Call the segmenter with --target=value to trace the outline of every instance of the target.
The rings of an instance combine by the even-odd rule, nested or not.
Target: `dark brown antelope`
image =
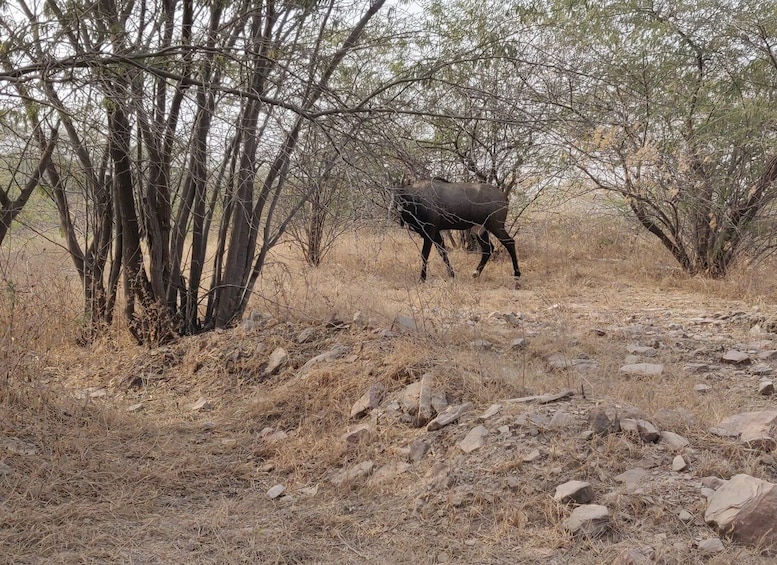
[[[507,250],[512,260],[515,280],[520,276],[514,241],[504,228],[508,209],[508,200],[506,195],[496,187],[480,183],[451,183],[441,179],[435,178],[430,180],[421,180],[393,188],[392,198],[401,222],[423,237],[421,281],[426,281],[428,257],[433,243],[441,255],[450,276],[455,276],[441,234],[441,230],[462,230],[481,225],[477,237],[481,250],[481,260],[473,274],[474,278],[479,276],[492,253],[493,247],[488,234],[493,234]]]

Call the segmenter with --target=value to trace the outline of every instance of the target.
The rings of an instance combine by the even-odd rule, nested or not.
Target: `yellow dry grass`
[[[542,439],[545,459],[537,466],[498,444],[465,457],[454,448],[464,431],[453,425],[436,434],[431,454],[405,471],[334,485],[333,473],[368,459],[387,469],[406,459],[405,448],[427,432],[387,417],[374,423],[365,442],[345,446],[341,436],[356,424],[349,419],[350,406],[375,382],[392,394],[429,372],[453,402],[472,402],[478,411],[516,396],[572,389],[586,394],[572,408],[582,413],[602,401],[634,406],[651,415],[664,408],[686,408],[696,419],[683,432],[696,445],[692,476],[766,473],[761,457],[705,432],[724,415],[769,405],[769,401],[723,386],[707,395],[695,395],[683,365],[694,355],[667,347],[661,360],[667,369],[657,381],[617,377],[626,345],[642,340],[629,329],[634,319],[649,329],[702,316],[739,312],[768,321],[776,315],[777,284],[766,265],[740,270],[723,282],[684,277],[661,248],[614,218],[580,218],[573,216],[532,217],[517,237],[523,276],[521,288],[514,291],[504,252],[496,257],[476,282],[468,277],[478,258],[457,249],[450,254],[458,278],[448,281],[438,256],[431,257],[429,283],[419,286],[420,242],[398,229],[347,234],[319,269],[305,267],[292,245],[278,246],[259,284],[251,307],[264,315],[259,325],[191,337],[154,351],[134,347],[120,327],[86,350],[74,345],[79,293],[60,251],[28,247],[3,256],[4,285],[0,312],[0,563],[608,563],[625,547],[640,547],[662,533],[670,542],[654,544],[665,563],[702,562],[691,551],[693,536],[712,534],[699,521],[691,528],[647,496],[619,497],[612,504],[617,526],[606,540],[571,540],[560,525],[570,510],[552,500],[553,488],[569,477],[605,482],[651,450],[614,434],[585,444],[559,433]],[[553,353],[596,359],[600,369],[590,373],[548,370],[547,357]],[[703,562],[769,563],[752,549],[729,545],[725,553]],[[749,341],[749,324],[735,320],[721,328],[720,345]],[[289,364],[272,377],[261,378],[262,365],[277,346],[289,351]],[[306,360],[337,345],[349,348],[341,359],[300,371]],[[368,321],[368,328],[326,326],[333,317],[348,323],[358,310]],[[421,331],[405,333],[393,323],[398,314],[412,318]],[[267,489],[282,483],[293,498],[270,501]],[[295,337],[306,327],[316,328],[315,340],[300,345]],[[703,504],[689,483],[692,514],[703,515]],[[201,397],[213,404],[209,411],[189,409]],[[498,344],[491,350],[471,346],[476,339]],[[507,343],[526,337],[527,347],[513,350]],[[268,434],[281,429],[287,437],[269,442]],[[538,408],[526,406],[512,409],[528,415]],[[393,325],[394,339],[380,333]],[[508,313],[512,323],[494,323]],[[671,543],[686,540],[685,552]],[[647,331],[644,339],[666,339]]]

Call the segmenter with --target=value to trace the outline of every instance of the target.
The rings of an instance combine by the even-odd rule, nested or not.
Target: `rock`
[[[733,349],[726,352],[722,357],[722,361],[729,364],[740,365],[749,364],[751,361],[750,355],[746,352],[741,351]]]
[[[706,476],[701,479],[701,483],[704,487],[716,490],[720,488],[726,484],[726,480],[720,478],[715,476]]]
[[[549,423],[548,428],[555,430],[561,430],[572,426],[576,422],[573,416],[564,412],[560,410],[554,411],[554,413]]]
[[[535,402],[539,404],[546,404],[569,398],[574,396],[574,391],[569,390],[559,393],[535,395],[510,399],[504,402],[517,403],[526,403]]]
[[[430,448],[430,444],[426,440],[422,439],[416,439],[410,446],[408,455],[408,459],[412,462],[417,462],[421,461],[426,454]]]
[[[360,443],[369,437],[370,431],[370,425],[365,423],[358,426],[342,435],[341,438],[346,445],[352,445]]]
[[[767,410],[742,413],[730,416],[709,431],[721,437],[735,437],[750,447],[770,451],[777,446],[777,410]]]
[[[368,390],[352,407],[350,414],[350,419],[358,419],[363,417],[371,410],[379,406],[383,399],[385,392],[385,388],[381,383],[377,383],[370,386]]]
[[[599,537],[605,533],[609,527],[609,511],[606,506],[592,504],[578,506],[563,523],[563,527],[575,536],[581,536],[595,538]]]
[[[127,407],[127,411],[130,412],[138,412],[143,410],[144,408],[144,404],[142,403],[137,403]]]
[[[639,486],[645,478],[649,476],[649,474],[647,470],[640,468],[635,468],[626,471],[614,477],[615,482],[623,483],[627,492],[634,492]]]
[[[752,366],[749,373],[756,375],[763,376],[771,374],[773,371],[771,366],[767,364],[763,363],[759,363],[759,364]]]
[[[777,553],[777,530],[774,517],[777,516],[777,491],[774,484],[745,474],[739,474],[734,476],[719,488],[709,500],[705,515],[705,522],[716,527],[722,534],[729,535],[736,541],[756,545],[761,549],[773,553]]]
[[[764,380],[759,383],[758,390],[758,394],[765,396],[770,396],[774,394],[774,385],[773,381],[769,380]]]
[[[704,394],[712,390],[711,386],[707,384],[700,383],[695,385],[694,386],[694,391],[701,394]]]
[[[631,376],[636,376],[649,377],[660,376],[663,372],[663,365],[654,363],[635,363],[622,366],[619,370],[620,373]]]
[[[433,378],[430,373],[425,373],[422,377],[420,383],[418,403],[418,409],[416,415],[415,425],[418,427],[424,426],[434,417],[435,413],[432,406],[432,396]]]
[[[336,473],[330,480],[333,484],[338,485],[338,486],[364,477],[370,474],[374,469],[375,465],[373,461],[369,460],[368,461],[364,461],[350,468],[342,470]]]
[[[679,519],[683,522],[689,522],[693,520],[693,516],[691,513],[684,509],[682,509],[678,514],[678,519]]]
[[[269,489],[266,494],[268,498],[272,499],[276,499],[282,495],[286,490],[285,486],[281,484],[277,484]]]
[[[315,356],[307,361],[299,370],[303,373],[311,367],[322,362],[330,362],[338,359],[344,356],[349,351],[349,347],[344,345],[338,345],[330,350]]]
[[[410,332],[418,331],[418,327],[415,320],[411,317],[401,314],[397,314],[395,317],[391,327],[391,329],[398,329]]]
[[[526,463],[531,463],[537,461],[542,457],[542,453],[537,449],[532,449],[524,454],[522,457],[522,461]]]
[[[707,539],[698,542],[697,548],[700,554],[705,555],[713,555],[722,552],[725,548],[720,538],[715,537]]]
[[[195,403],[190,406],[190,411],[207,411],[212,410],[214,404],[203,397],[200,397]]]
[[[596,434],[603,435],[620,431],[620,421],[618,411],[613,407],[599,407],[589,412],[589,422]]]
[[[628,345],[626,348],[627,352],[631,354],[646,357],[654,357],[658,355],[657,349],[647,346],[632,345]]]
[[[678,455],[673,459],[672,466],[672,470],[676,472],[681,472],[687,469],[688,465],[684,458],[680,455]]]
[[[485,445],[485,439],[489,432],[484,426],[480,425],[474,428],[457,444],[460,449],[466,453],[470,453],[475,450]]]
[[[296,341],[301,344],[306,343],[311,341],[315,338],[316,334],[316,329],[311,327],[302,330],[297,336]]]
[[[456,421],[473,406],[468,402],[458,405],[454,405],[448,407],[427,424],[427,431],[436,431]]]
[[[623,550],[610,565],[650,565],[654,562],[653,557],[655,553],[652,547],[647,547],[639,548],[631,548]]]
[[[405,462],[392,462],[382,466],[375,471],[370,480],[370,483],[379,483],[394,479],[399,475],[405,473],[411,466]]]
[[[554,500],[564,503],[588,504],[593,498],[593,490],[590,482],[576,480],[572,480],[556,487],[554,496]]]
[[[500,412],[502,408],[502,404],[493,404],[482,414],[478,417],[478,421],[482,422],[487,420],[491,418]]]
[[[287,352],[283,347],[278,347],[272,352],[262,373],[262,377],[269,377],[275,373],[288,362],[289,357]]]
[[[362,311],[356,311],[352,318],[352,326],[358,328],[363,328],[368,327],[369,323],[367,318]]]
[[[483,351],[487,351],[492,349],[493,344],[487,340],[483,339],[479,339],[473,341],[469,344],[471,348],[476,350]]]
[[[661,431],[659,437],[659,444],[665,446],[674,451],[681,450],[689,445],[689,441],[684,437],[671,431]]]
[[[646,420],[638,420],[629,418],[625,418],[620,421],[620,427],[622,431],[636,433],[645,443],[653,443],[659,440],[660,434],[657,428],[653,424]]]
[[[528,340],[525,338],[515,338],[510,343],[510,348],[513,350],[518,350],[525,349],[528,344]]]

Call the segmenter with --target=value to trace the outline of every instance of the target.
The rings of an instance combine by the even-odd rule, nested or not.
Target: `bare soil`
[[[729,414],[774,406],[774,399],[756,393],[763,367],[723,365],[720,358],[729,347],[754,352],[777,348],[777,307],[768,265],[744,268],[726,281],[689,280],[653,242],[606,224],[581,232],[572,225],[546,224],[523,231],[518,239],[524,275],[520,289],[513,289],[507,257],[496,257],[479,280],[445,278],[440,258],[434,256],[427,285],[414,283],[420,264],[417,242],[401,231],[345,237],[320,269],[305,268],[292,246],[278,248],[257,292],[253,316],[237,328],[184,338],[155,350],[133,346],[120,327],[90,348],[77,348],[71,338],[77,294],[62,277],[46,292],[19,293],[3,303],[5,349],[0,358],[0,563],[611,563],[623,549],[648,547],[656,563],[774,563],[756,549],[724,540],[725,551],[713,556],[701,555],[697,542],[718,534],[705,524],[701,478],[746,473],[777,483],[775,457],[711,435],[708,429]],[[622,433],[587,436],[589,413],[601,405],[640,415],[689,439],[687,471],[672,472],[673,451]],[[456,423],[432,433],[390,406],[408,385],[428,373],[451,404],[470,402],[473,407]],[[592,482],[595,502],[609,507],[612,528],[594,540],[572,536],[561,526],[574,507],[554,501],[555,486],[574,479]],[[659,353],[643,360],[665,366],[658,377],[629,377],[619,373],[631,345],[652,346]],[[387,390],[382,406],[358,421],[349,418],[352,404],[377,382]],[[485,446],[466,455],[456,444],[480,422],[488,429]],[[514,400],[522,396],[573,390],[571,398],[544,405]],[[633,468],[647,468],[648,480],[631,490],[615,477]],[[375,466],[367,476],[333,483],[337,473],[370,460]],[[288,363],[270,377],[263,374],[270,354],[280,346],[288,352]],[[468,273],[478,257],[454,250],[451,260],[459,273]],[[345,351],[339,358],[301,369],[309,359],[339,346]],[[342,436],[364,422],[370,430],[359,442],[346,442]],[[409,459],[409,447],[422,439],[430,449],[418,462]],[[571,361],[568,368],[553,368],[547,360],[556,353]],[[494,404],[502,405],[497,414],[481,422],[478,417]],[[415,331],[395,322],[397,314],[415,321]],[[286,493],[272,500],[266,493],[281,484]],[[314,337],[300,344],[298,335],[309,327]],[[710,384],[708,393],[695,392],[695,384]],[[358,310],[365,324],[351,323]]]

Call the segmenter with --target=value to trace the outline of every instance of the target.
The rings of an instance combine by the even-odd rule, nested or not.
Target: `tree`
[[[640,225],[660,240],[687,273],[721,278],[743,253],[761,253],[774,243],[774,235],[758,228],[760,223],[771,216],[777,192],[777,154],[774,150],[777,109],[773,102],[776,78],[772,45],[777,39],[777,9],[758,3],[732,3],[725,0],[660,4],[635,1],[557,3],[552,20],[559,25],[553,39],[561,46],[552,62],[565,70],[557,104],[566,110],[566,128],[558,133],[567,142],[569,160],[597,187],[622,196],[623,203]]]

